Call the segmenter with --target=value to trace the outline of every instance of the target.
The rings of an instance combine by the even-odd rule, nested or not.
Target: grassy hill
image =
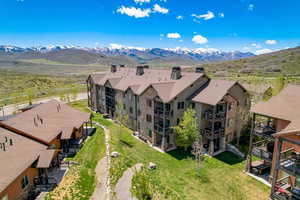
[[[203,65],[208,72],[217,76],[224,76],[247,75],[270,76],[275,76],[282,75],[291,77],[300,76],[300,47],[295,47],[297,48],[293,48],[279,51],[268,54],[261,55],[242,59],[230,61],[210,63],[204,64]]]

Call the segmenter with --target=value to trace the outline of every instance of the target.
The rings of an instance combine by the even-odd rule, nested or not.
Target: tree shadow
[[[241,158],[230,152],[224,152],[214,157],[217,159],[220,161],[221,161],[229,165],[233,165],[243,162],[244,160],[245,159]]]
[[[120,142],[121,144],[131,148],[134,146],[132,144],[124,140],[120,139]]]
[[[179,149],[181,148],[174,150],[167,152],[167,153],[178,160],[180,160],[190,158],[194,158],[194,156],[191,152],[191,149],[189,149],[186,151],[183,150],[185,149]]]

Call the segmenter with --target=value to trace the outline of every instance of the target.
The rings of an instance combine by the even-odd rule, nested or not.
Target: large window
[[[177,107],[177,109],[184,109],[184,102],[178,102]]]
[[[29,181],[27,175],[25,175],[22,179],[21,185],[22,189],[25,189],[29,183]]]
[[[148,122],[152,122],[152,116],[148,114],[146,116],[146,121]]]
[[[152,100],[150,99],[145,100],[147,101],[147,105],[148,107],[152,107]]]

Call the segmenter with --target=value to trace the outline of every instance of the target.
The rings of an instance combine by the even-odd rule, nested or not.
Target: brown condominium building
[[[27,137],[47,146],[52,149],[62,149],[62,151],[65,155],[72,154],[79,148],[86,137],[86,135],[83,129],[84,124],[90,123],[90,114],[78,110],[73,108],[66,104],[55,100],[51,100],[51,101],[41,104],[31,109],[24,112],[20,113],[15,116],[4,121],[0,121],[0,126],[6,129],[10,130],[23,136]]]
[[[42,191],[49,191],[58,183],[66,170],[61,167],[61,160],[63,157],[75,154],[80,148],[87,135],[87,131],[83,126],[90,122],[90,114],[79,111],[61,102],[54,100],[36,106],[35,107],[18,114],[11,118],[0,122],[0,199],[4,200],[27,199],[28,196],[32,197]]]
[[[265,102],[261,102],[255,105],[250,109],[253,114],[253,118],[249,152],[247,166],[247,171],[267,180],[272,186],[272,192],[271,197],[272,199],[287,200],[291,199],[296,200],[300,199],[300,85],[289,85],[277,95]],[[252,156],[260,159],[253,162]]]
[[[165,151],[176,148],[176,140],[172,127],[178,124],[185,110],[190,106],[196,110],[199,121],[199,133],[202,133],[204,137],[204,146],[208,153],[212,155],[225,150],[227,144],[240,135],[241,128],[248,119],[247,115],[249,108],[249,96],[246,90],[238,83],[234,81],[218,80],[211,80],[205,73],[203,68],[196,68],[195,72],[183,72],[180,67],[174,67],[170,70],[159,70],[151,69],[147,66],[140,66],[133,68],[112,65],[110,72],[92,74],[87,78],[88,98],[89,106],[94,110],[115,117],[116,112],[123,112],[128,115],[127,127],[139,132],[140,137]]]
[[[39,184],[34,180],[42,180],[47,181],[47,176],[46,171],[47,169],[56,165],[58,160],[57,155],[58,151],[48,149],[47,146],[35,141],[5,129],[0,128],[0,143],[1,141],[0,150],[0,199],[4,200],[27,199],[31,194],[36,184]]]

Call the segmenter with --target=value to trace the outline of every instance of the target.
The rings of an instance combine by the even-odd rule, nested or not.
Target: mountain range
[[[249,52],[232,51],[226,52],[211,48],[199,48],[195,49],[181,48],[150,48],[128,47],[115,45],[111,47],[93,48],[75,46],[61,45],[54,45],[26,48],[7,45],[0,45],[0,61],[11,61],[33,59],[45,59],[51,61],[66,63],[77,64],[110,64],[114,63],[119,64],[127,64],[132,65],[140,63],[147,63],[151,64],[156,63],[167,63],[190,64],[202,62],[224,61],[245,58],[254,56],[254,54]]]

